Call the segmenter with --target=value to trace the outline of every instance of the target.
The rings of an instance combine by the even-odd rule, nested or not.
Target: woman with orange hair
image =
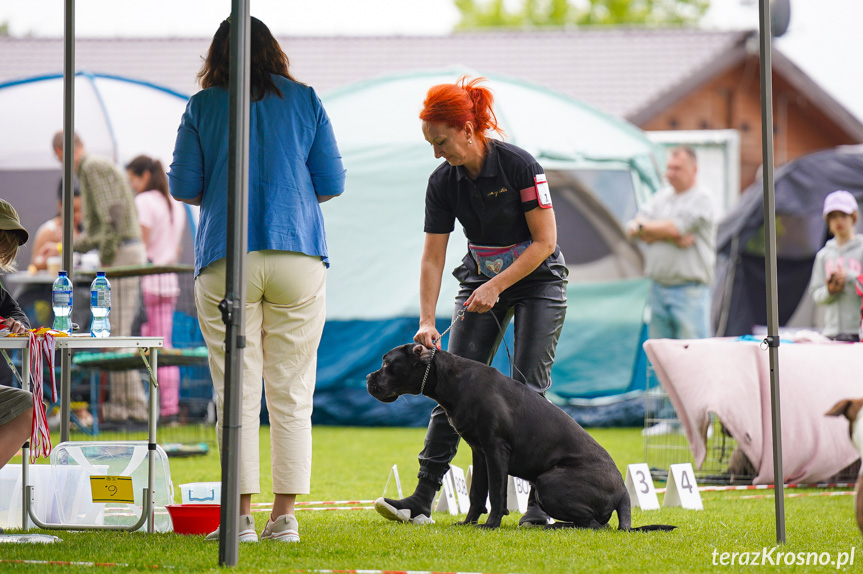
[[[448,352],[490,365],[509,322],[514,317],[513,369],[515,378],[542,395],[551,385],[550,373],[566,310],[566,265],[557,243],[555,216],[543,167],[527,152],[515,146],[487,136],[491,131],[503,136],[493,110],[493,97],[489,88],[479,85],[484,79],[462,77],[457,83],[437,85],[429,90],[420,115],[423,133],[437,157],[446,160],[429,177],[426,195],[424,248],[421,263],[420,300],[420,327],[413,340],[430,348],[438,347],[441,336],[435,325],[435,312],[441,284],[447,245],[457,219],[462,226],[468,241],[468,252],[453,273],[460,283],[448,348]],[[423,450],[419,456],[420,467],[416,492],[402,500],[379,498],[375,503],[376,510],[388,519],[417,524],[431,522],[431,503],[457,450],[459,437],[439,405],[432,412]],[[531,493],[528,510],[520,520],[519,525],[543,525],[549,520]],[[463,321],[454,320],[465,309]]]

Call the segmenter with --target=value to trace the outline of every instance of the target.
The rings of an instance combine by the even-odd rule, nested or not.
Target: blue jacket
[[[282,99],[271,93],[250,105],[249,194],[248,251],[273,250],[298,252],[319,257],[328,265],[328,258],[323,217],[317,195],[340,195],[344,190],[345,172],[330,121],[314,89],[279,76],[272,76],[283,95]],[[193,199],[202,194],[200,216],[195,243],[195,276],[209,264],[227,256],[227,195],[229,112],[229,94],[226,88],[209,88],[196,93],[188,103],[179,128],[169,175],[171,194],[178,199]]]

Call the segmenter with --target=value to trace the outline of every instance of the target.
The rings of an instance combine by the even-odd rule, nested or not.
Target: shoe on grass
[[[238,536],[240,542],[258,542],[258,536],[255,530],[255,525],[254,520],[251,515],[241,515],[239,518],[239,532]],[[208,534],[205,538],[205,540],[212,541],[218,541],[220,536],[220,527]]]
[[[673,424],[666,421],[662,421],[648,428],[642,429],[642,436],[658,436],[671,434],[680,432],[680,428],[679,425]]]
[[[520,517],[518,525],[520,528],[543,527],[555,521],[540,507],[536,499],[536,494],[535,489],[532,485],[529,492],[527,507],[525,513]]]
[[[374,501],[374,509],[381,515],[389,520],[418,525],[427,524],[433,524],[434,520],[427,514],[421,513],[412,516],[412,512],[410,508],[398,508],[399,501],[381,497]]]
[[[278,516],[275,520],[269,519],[266,526],[261,535],[261,540],[268,539],[277,540],[283,542],[300,542],[300,537],[298,531],[298,523],[294,515],[290,514]]]

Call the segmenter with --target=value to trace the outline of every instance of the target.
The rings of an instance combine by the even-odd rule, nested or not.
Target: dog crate
[[[754,470],[747,462],[741,451],[736,453],[737,442],[723,427],[720,421],[712,414],[706,437],[706,456],[701,468],[697,468],[689,446],[688,440],[664,390],[658,381],[652,367],[647,365],[645,414],[643,435],[645,459],[655,480],[666,481],[671,464],[692,463],[696,478],[700,484],[750,484],[755,475]]]
[[[697,468],[681,424],[656,376],[653,367],[648,364],[646,382],[644,428],[643,432],[645,459],[655,481],[667,481],[670,465],[680,463],[692,463],[696,480],[703,485],[750,485],[757,474],[754,467],[737,447],[737,442],[723,426],[720,420],[712,414],[705,443],[706,455],[701,468]],[[856,481],[862,463],[858,460],[827,480],[826,483],[847,483]]]

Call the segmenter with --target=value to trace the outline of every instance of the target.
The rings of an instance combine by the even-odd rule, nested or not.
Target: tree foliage
[[[462,29],[494,27],[532,27],[576,25],[580,26],[633,24],[646,25],[681,25],[696,23],[709,7],[710,0],[453,0],[462,17],[458,27]]]

